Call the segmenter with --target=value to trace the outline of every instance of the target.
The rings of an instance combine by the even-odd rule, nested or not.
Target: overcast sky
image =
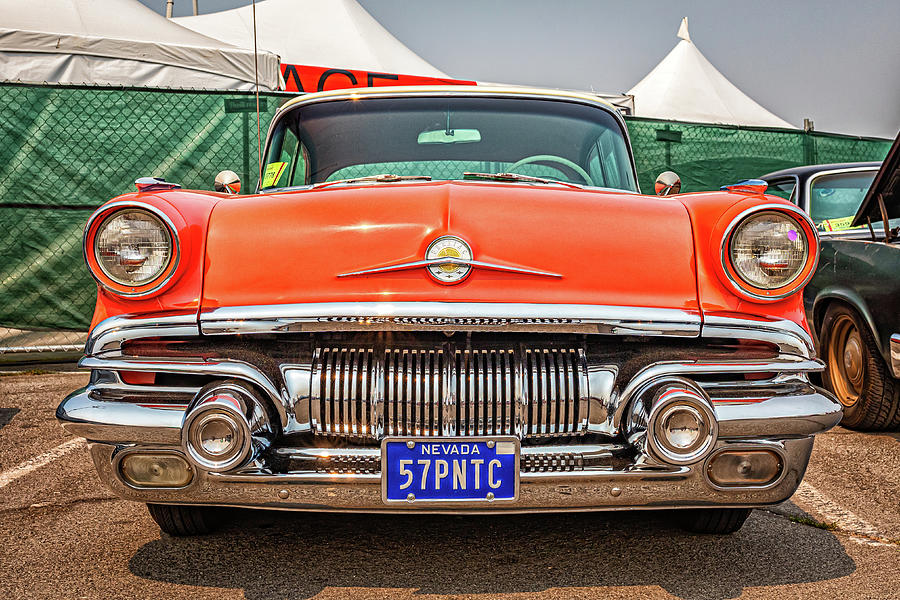
[[[624,92],[634,85],[674,47],[681,16],[689,17],[692,41],[728,79],[763,106],[798,127],[806,116],[814,120],[816,130],[894,138],[900,129],[900,1],[896,0],[755,0],[751,2],[724,0],[556,0],[358,0],[386,29],[426,60],[449,75],[467,79],[608,92]],[[249,0],[198,0],[201,14],[249,4]],[[175,0],[175,16],[192,15],[192,0]],[[166,0],[140,0],[164,15]]]

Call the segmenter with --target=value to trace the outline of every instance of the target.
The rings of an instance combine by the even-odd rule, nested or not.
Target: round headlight
[[[163,273],[171,262],[173,254],[173,245],[172,234],[160,218],[150,212],[139,209],[125,209],[113,213],[100,224],[94,237],[94,254],[98,265],[105,275],[114,282],[128,286],[140,286],[153,281]]]
[[[778,211],[765,211],[749,215],[735,227],[728,244],[729,259],[736,275],[748,285],[763,290],[774,290],[787,286],[800,276],[806,266],[809,253],[807,237],[799,223],[789,215]]]

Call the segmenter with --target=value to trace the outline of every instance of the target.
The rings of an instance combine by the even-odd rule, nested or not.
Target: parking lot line
[[[866,544],[892,546],[885,535],[881,534],[876,528],[851,511],[840,506],[805,481],[800,484],[793,498],[817,512],[820,519],[828,523],[832,523],[840,530],[853,536],[854,541]]]
[[[0,489],[4,488],[8,484],[46,465],[55,460],[64,456],[75,449],[86,447],[86,441],[81,438],[72,438],[52,449],[39,455],[29,459],[10,469],[0,473]]]

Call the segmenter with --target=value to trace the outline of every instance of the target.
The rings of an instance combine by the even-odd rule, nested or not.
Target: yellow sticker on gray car
[[[262,187],[274,187],[277,183],[284,172],[287,162],[275,162],[267,164],[263,179]]]

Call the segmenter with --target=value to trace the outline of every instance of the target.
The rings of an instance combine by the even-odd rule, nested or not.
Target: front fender
[[[839,284],[825,287],[817,293],[814,300],[812,310],[812,327],[816,345],[819,345],[819,329],[830,301],[840,301],[852,307],[860,314],[867,325],[881,354],[889,362],[889,351],[884,346],[878,334],[874,318],[867,302],[860,294],[851,288]]]

